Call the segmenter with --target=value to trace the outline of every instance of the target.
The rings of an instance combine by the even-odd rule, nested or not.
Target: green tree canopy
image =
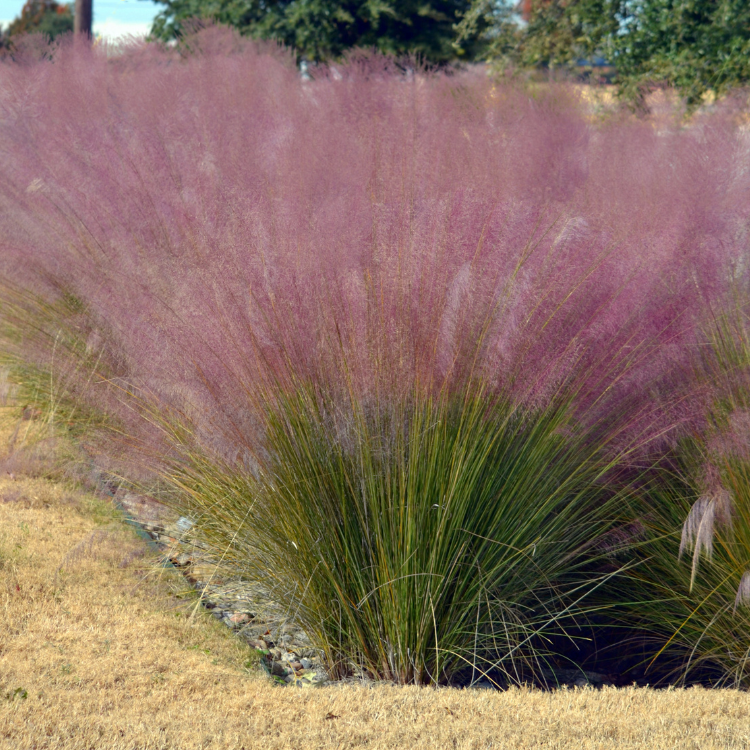
[[[455,26],[470,6],[471,0],[321,0],[154,0],[165,7],[156,18],[152,28],[152,36],[164,40],[176,38],[184,32],[186,21],[193,18],[204,18],[235,27],[242,33],[258,38],[276,40],[296,50],[298,55],[312,61],[335,59],[352,47],[374,48],[383,53],[396,55],[413,54],[433,63],[444,63],[462,54],[468,58],[477,53],[476,34],[468,36],[461,50],[452,45],[456,37]]]
[[[8,38],[29,33],[41,33],[53,39],[62,34],[73,31],[74,20],[71,5],[57,3],[53,0],[27,0],[19,16],[10,23],[7,32]]]
[[[746,0],[532,0],[528,23],[519,23],[515,6],[507,0],[475,0],[459,26],[459,37],[471,38],[483,23],[488,30],[483,33],[489,45],[488,56],[502,67],[527,68],[531,67],[556,68],[573,67],[580,58],[602,55],[616,67],[616,80],[622,92],[637,101],[652,84],[667,84],[675,87],[693,107],[709,89],[718,95],[750,82],[750,2]]]

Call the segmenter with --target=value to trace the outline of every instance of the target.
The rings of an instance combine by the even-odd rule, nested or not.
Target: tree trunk
[[[74,34],[84,33],[89,39],[92,35],[92,21],[93,17],[92,0],[75,0],[74,19]]]

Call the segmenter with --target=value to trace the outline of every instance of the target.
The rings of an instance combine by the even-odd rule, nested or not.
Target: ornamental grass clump
[[[630,496],[639,499],[635,512],[643,524],[637,552],[645,562],[634,567],[628,577],[630,591],[636,593],[626,619],[640,624],[649,635],[646,648],[651,652],[646,667],[663,680],[707,680],[715,684],[747,688],[750,682],[750,468],[748,408],[750,404],[750,343],[748,336],[746,303],[739,301],[713,322],[695,374],[695,381],[705,384],[707,423],[702,435],[683,437],[647,490]]]
[[[596,581],[579,574],[593,541],[614,523],[617,493],[605,490],[599,482],[609,467],[585,437],[575,433],[565,404],[538,410],[511,407],[505,399],[487,398],[483,392],[433,396],[415,391],[396,404],[390,393],[365,402],[357,397],[334,399],[302,384],[293,393],[281,395],[269,412],[265,445],[270,456],[253,472],[195,457],[188,468],[178,467],[172,478],[190,502],[180,506],[196,520],[211,548],[221,555],[223,566],[262,584],[270,599],[278,600],[277,619],[291,618],[325,654],[330,671],[338,677],[357,672],[402,683],[474,682],[486,677],[506,685],[540,677],[552,655],[544,637],[561,633],[585,608],[580,605]]]
[[[64,383],[71,423],[78,413],[110,437],[85,444],[90,461],[116,458],[121,480],[141,479],[191,519],[216,565],[261,587],[265,605],[304,626],[338,676],[357,670],[402,682],[439,683],[482,676],[519,681],[541,672],[572,622],[586,615],[587,594],[613,572],[606,535],[622,521],[635,480],[687,432],[703,433],[705,396],[691,370],[709,312],[725,306],[732,274],[745,274],[746,154],[731,111],[722,110],[695,129],[655,131],[648,123],[625,119],[592,126],[563,88],[533,99],[476,71],[402,73],[394,63],[360,55],[302,81],[288,54],[210,27],[176,48],[137,44],[113,56],[74,42],[4,67],[0,101],[0,145],[6,177],[0,186],[0,271],[5,311],[22,295],[28,316],[13,314],[3,345],[17,367],[31,362],[39,383]]]

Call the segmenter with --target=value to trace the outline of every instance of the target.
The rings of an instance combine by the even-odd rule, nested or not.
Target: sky
[[[149,32],[152,20],[163,6],[158,6],[151,0],[93,0],[93,33],[109,39],[115,39],[128,34],[144,35]],[[5,26],[19,15],[24,4],[25,0],[0,0],[0,25]],[[57,0],[63,4],[66,0]]]

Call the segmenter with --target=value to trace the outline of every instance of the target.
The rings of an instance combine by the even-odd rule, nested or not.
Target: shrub
[[[715,683],[743,687],[750,685],[750,484],[747,411],[750,400],[750,349],[744,304],[737,304],[719,316],[712,326],[695,380],[702,383],[708,395],[708,425],[702,434],[682,439],[671,459],[672,471],[662,473],[641,496],[643,502],[635,511],[644,526],[640,552],[644,562],[632,570],[631,588],[637,592],[629,619],[650,630],[651,662],[667,679],[709,679]]]
[[[276,600],[275,619],[293,618],[325,653],[332,671],[340,676],[355,670],[399,682],[444,682],[470,670],[473,680],[489,673],[504,682],[533,678],[549,655],[544,637],[559,632],[582,611],[581,602],[597,581],[584,579],[578,571],[590,558],[591,545],[613,524],[621,497],[600,482],[611,466],[585,435],[577,434],[564,405],[531,411],[476,393],[428,395],[416,392],[395,404],[391,393],[366,401],[351,394],[338,399],[302,383],[294,392],[276,395],[265,422],[267,458],[252,471],[197,455],[176,465],[171,480],[185,491],[177,507],[197,520],[200,534],[223,568],[262,584],[264,599]]]
[[[518,89],[496,87],[478,72],[403,75],[387,60],[360,57],[304,83],[286,54],[209,28],[177,50],[138,44],[113,57],[70,41],[53,52],[53,59],[4,67],[8,83],[0,98],[0,143],[8,175],[0,188],[0,275],[58,316],[43,329],[72,331],[62,302],[80,300],[78,325],[97,357],[71,332],[71,395],[114,422],[124,440],[117,459],[136,458],[140,469],[172,478],[174,505],[194,508],[214,556],[257,582],[276,576],[287,583],[285,602],[305,592],[292,612],[323,643],[335,672],[356,663],[371,673],[407,681],[447,680],[464,666],[500,665],[510,677],[546,657],[543,629],[557,630],[601,576],[594,563],[627,489],[650,462],[691,430],[701,431],[704,399],[690,369],[709,310],[725,306],[733,268],[744,274],[741,228],[747,220],[742,144],[730,112],[721,111],[695,130],[655,132],[647,123],[624,120],[593,127],[563,88],[531,101]],[[44,373],[55,369],[30,324],[15,345]]]

